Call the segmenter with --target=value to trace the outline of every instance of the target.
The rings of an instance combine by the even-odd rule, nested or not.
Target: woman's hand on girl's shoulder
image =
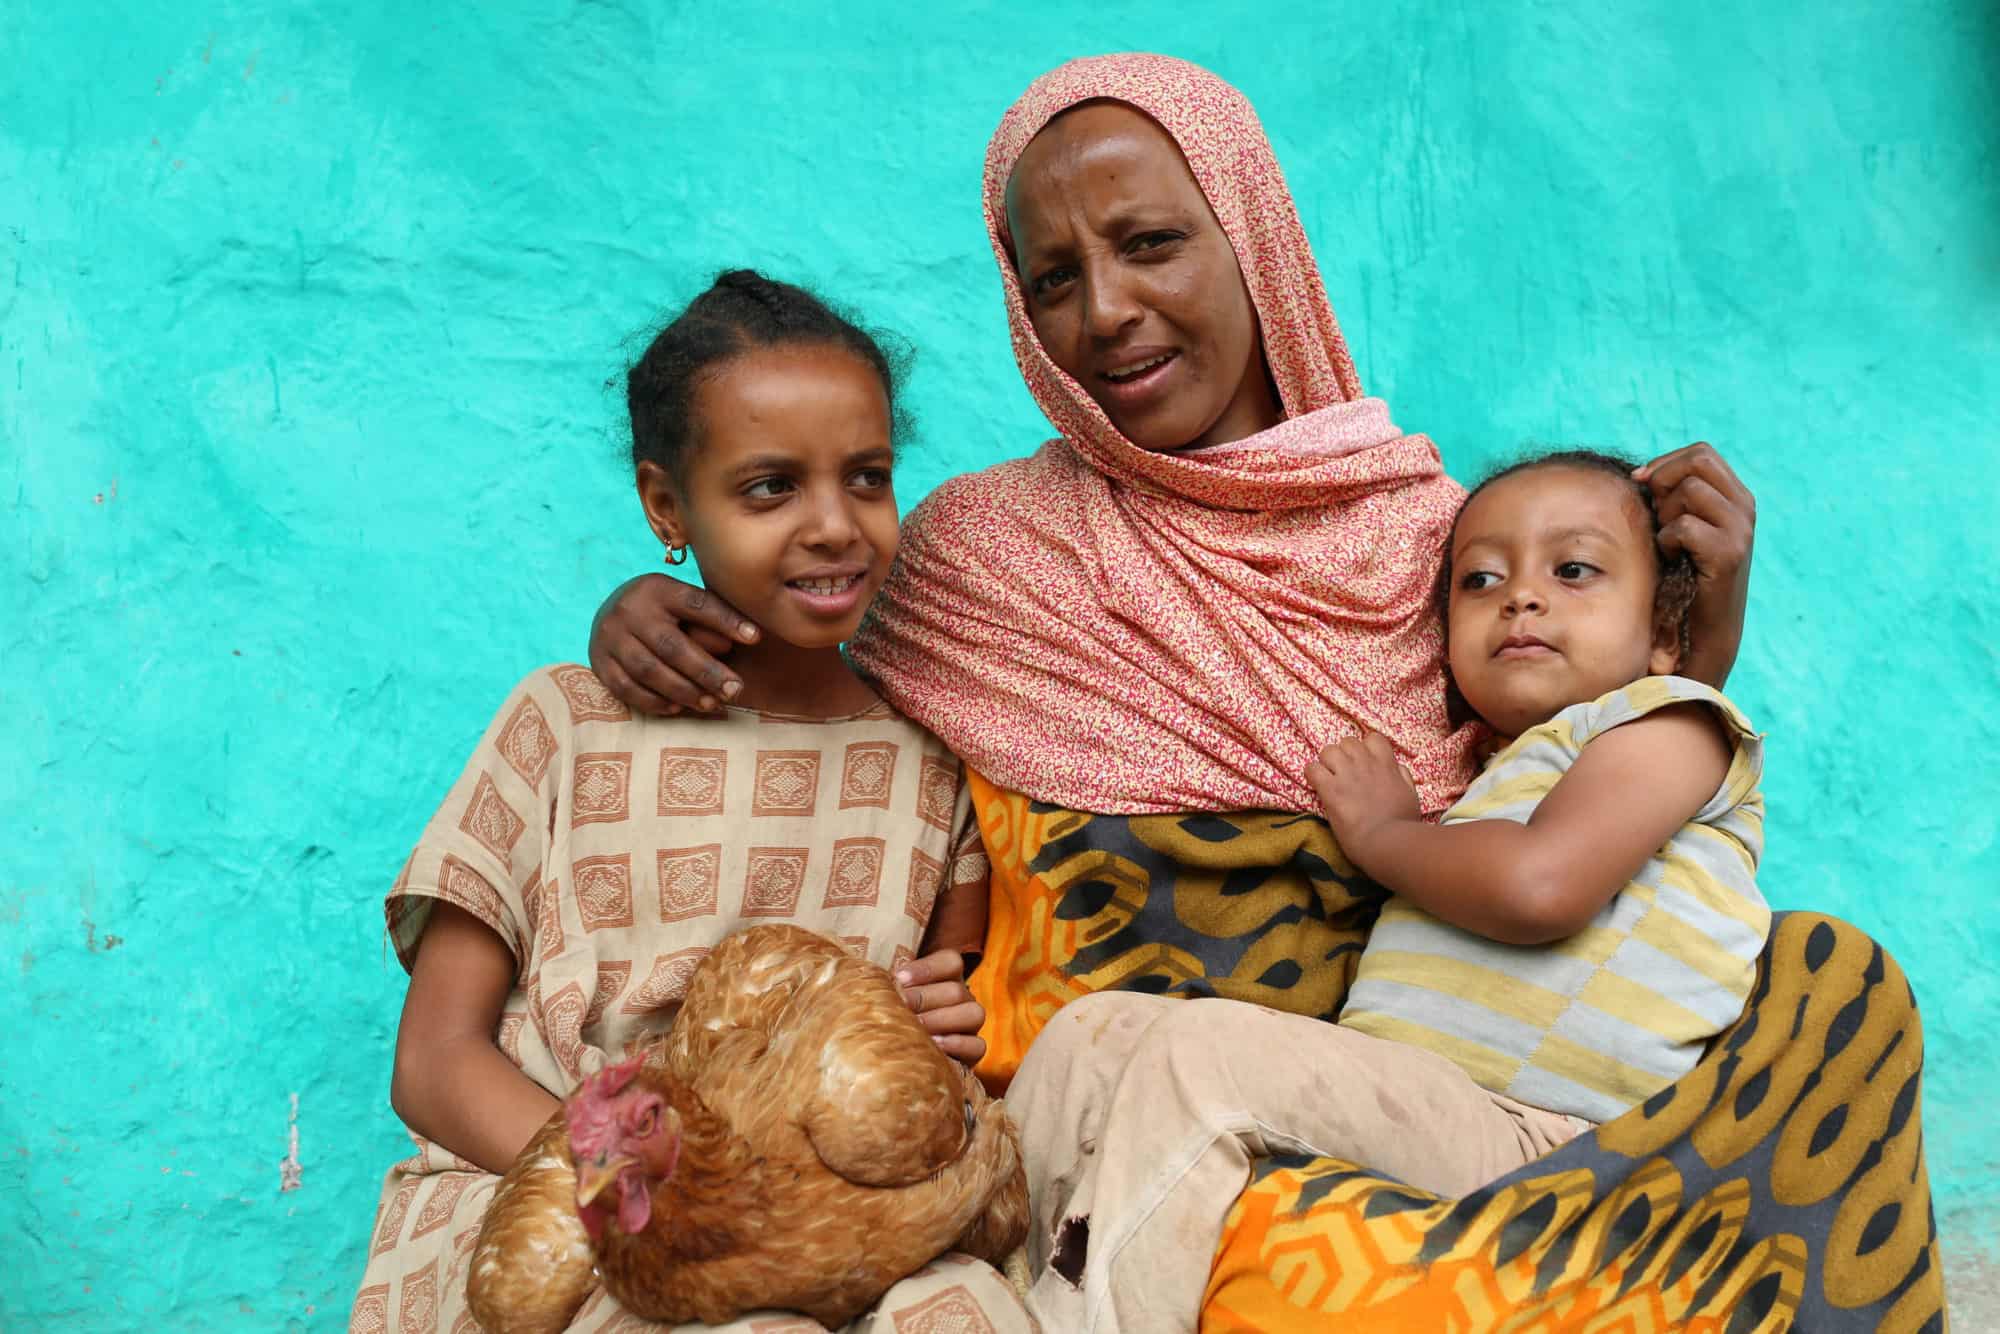
[[[1697,442],[1643,464],[1634,476],[1652,490],[1660,522],[1659,546],[1670,557],[1686,552],[1697,570],[1697,594],[1689,616],[1690,656],[1679,674],[1722,688],[1738,654],[1745,619],[1756,515],[1755,498],[1719,453],[1707,442]]]
[[[986,1045],[978,1035],[986,1014],[965,984],[964,958],[957,950],[945,949],[916,959],[896,970],[895,979],[907,1003],[944,1053],[970,1067],[985,1055]]]
[[[612,593],[594,617],[589,646],[589,661],[594,672],[617,698],[639,713],[670,716],[686,711],[713,712],[740,691],[742,682],[717,659],[737,644],[755,643],[759,628],[709,591],[656,572],[631,578]]]

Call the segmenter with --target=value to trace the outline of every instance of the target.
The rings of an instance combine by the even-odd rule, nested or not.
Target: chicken
[[[561,1334],[596,1284],[595,1257],[590,1237],[576,1207],[577,1177],[570,1154],[566,1108],[559,1108],[518,1156],[500,1182],[486,1209],[469,1268],[467,1297],[475,1319],[488,1334]]]
[[[760,1306],[796,1309],[836,1328],[870,1307],[890,1285],[946,1250],[959,1249],[1000,1266],[1027,1234],[1027,1197],[1015,1129],[976,1079],[937,1050],[884,970],[801,928],[774,924],[740,931],[713,948],[691,980],[673,1028],[660,1046],[588,1079],[510,1171],[489,1206],[472,1267],[468,1298],[489,1334],[539,1334],[558,1305],[565,1323],[590,1290],[587,1258],[592,1252],[604,1285],[628,1310],[656,1320],[721,1323]],[[568,1186],[566,1218],[552,1218],[551,1188],[561,1178]]]

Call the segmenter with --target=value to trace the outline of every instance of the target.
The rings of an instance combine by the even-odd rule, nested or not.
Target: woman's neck
[[[759,643],[733,650],[728,665],[743,682],[743,691],[730,703],[737,707],[813,718],[837,718],[859,713],[879,702],[879,696],[853,672],[837,647],[802,648],[767,634]]]

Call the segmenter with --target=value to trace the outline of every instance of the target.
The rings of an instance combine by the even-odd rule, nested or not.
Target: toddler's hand
[[[1356,737],[1324,747],[1317,762],[1308,766],[1306,777],[1320,799],[1323,810],[1345,855],[1360,864],[1371,833],[1387,823],[1422,818],[1416,789],[1398,763],[1389,742],[1378,734],[1364,733]]]
[[[973,998],[964,981],[964,959],[958,951],[946,949],[915,959],[896,971],[895,978],[904,998],[938,1046],[949,1056],[969,1066],[977,1063],[985,1055],[986,1043],[977,1036],[986,1016],[982,1006]]]

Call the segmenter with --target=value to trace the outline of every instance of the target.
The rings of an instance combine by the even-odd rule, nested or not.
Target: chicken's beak
[[[589,1205],[614,1184],[625,1168],[635,1165],[636,1159],[622,1155],[607,1155],[594,1160],[585,1160],[578,1163],[576,1199],[579,1208]]]

